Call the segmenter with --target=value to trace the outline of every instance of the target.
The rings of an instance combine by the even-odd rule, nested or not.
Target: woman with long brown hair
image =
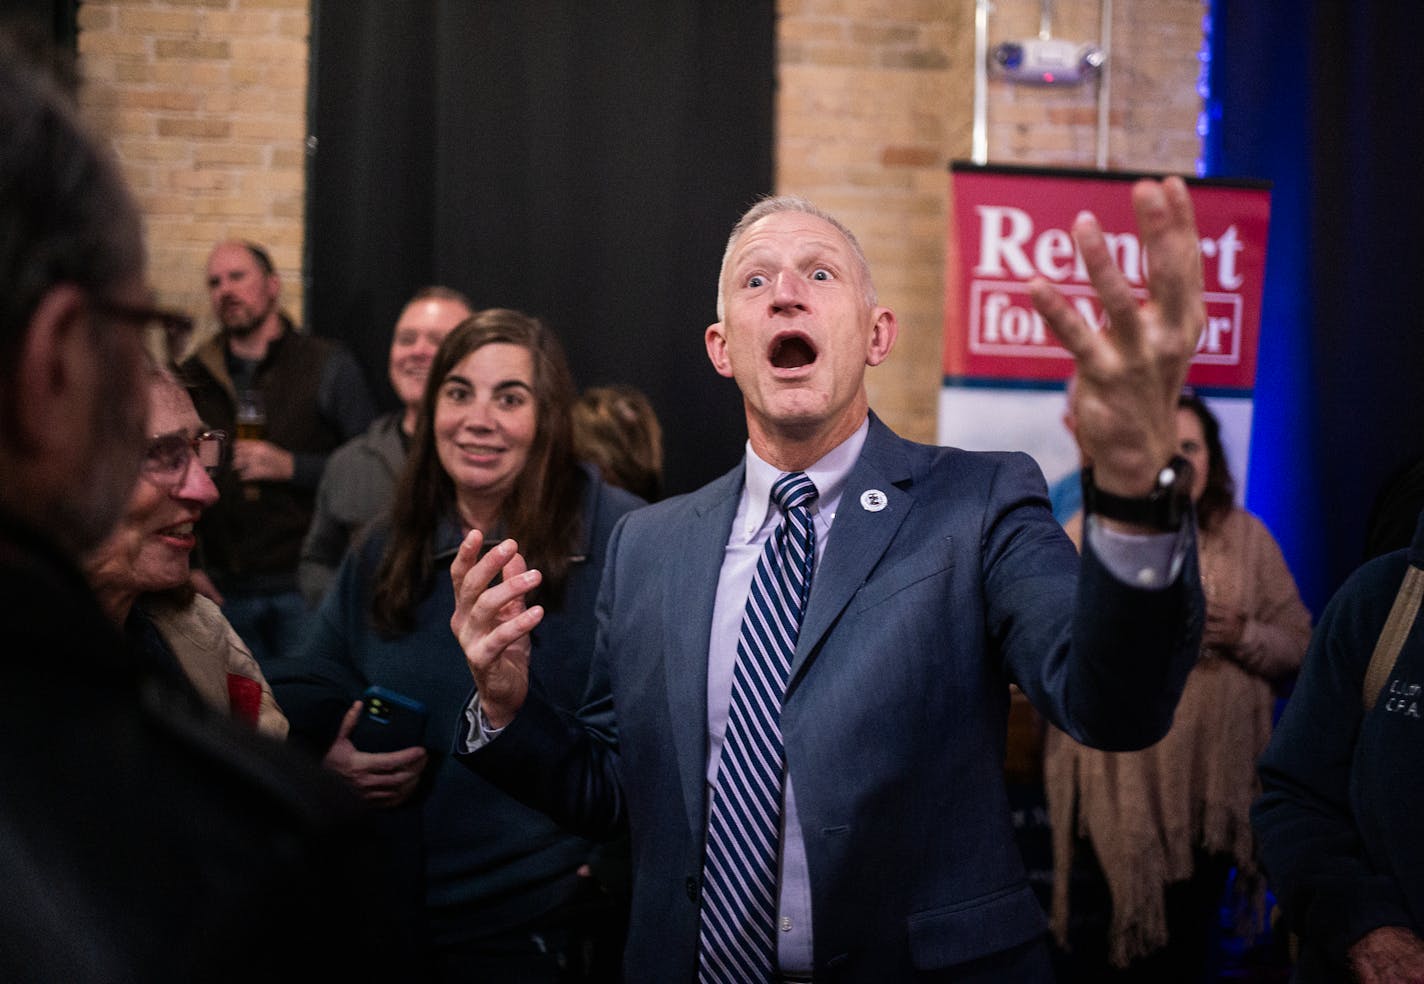
[[[396,860],[393,892],[409,905],[411,932],[422,963],[420,979],[566,980],[572,917],[593,886],[577,872],[589,859],[591,847],[482,781],[449,758],[470,686],[463,655],[448,626],[455,605],[448,566],[466,532],[479,528],[488,543],[512,536],[546,574],[538,601],[549,611],[533,645],[532,677],[557,705],[576,711],[586,680],[595,637],[594,607],[607,539],[617,519],[642,501],[604,483],[573,457],[570,418],[575,392],[560,344],[541,321],[516,311],[490,308],[467,319],[444,340],[432,363],[410,454],[390,513],[348,556],[319,612],[319,629],[299,664],[273,681],[280,699],[290,700],[294,731],[324,751],[324,761],[380,812]],[[362,709],[359,696],[373,684],[422,703],[427,713],[423,740],[412,747],[385,752],[362,751],[351,739]],[[345,712],[332,738],[334,697]]]

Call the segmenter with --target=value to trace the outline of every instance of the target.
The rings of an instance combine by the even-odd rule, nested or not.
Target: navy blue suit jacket
[[[1038,980],[1048,976],[1043,914],[1028,885],[1011,827],[1002,771],[1010,681],[1017,683],[1047,718],[1082,742],[1112,749],[1140,748],[1163,736],[1198,647],[1202,618],[1194,541],[1178,581],[1163,590],[1137,590],[1120,583],[1088,553],[1081,561],[1051,514],[1040,470],[1023,454],[969,452],[914,444],[897,437],[872,415],[866,445],[849,478],[812,587],[781,716],[788,769],[794,780],[812,887],[816,980]],[[589,702],[576,721],[532,698],[500,737],[464,759],[468,765],[587,836],[631,829],[634,885],[626,968],[629,980],[695,981],[706,801],[706,672],[711,618],[722,558],[743,483],[740,466],[701,490],[626,515],[612,537],[599,600],[599,630]],[[887,508],[873,512],[860,507],[861,494],[873,488],[886,494]]]

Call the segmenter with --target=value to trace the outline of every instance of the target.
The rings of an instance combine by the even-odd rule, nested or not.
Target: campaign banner
[[[1078,469],[1077,449],[1063,422],[1066,383],[1074,371],[1074,362],[1033,308],[1027,284],[1038,276],[1054,284],[1091,326],[1101,329],[1106,319],[1069,232],[1079,211],[1096,214],[1113,257],[1139,300],[1147,298],[1148,257],[1138,236],[1129,191],[1138,174],[956,164],[951,165],[951,204],[945,280],[946,288],[943,377],[939,417],[939,443],[966,448],[1026,450],[1037,459],[1050,485],[1072,481]],[[1242,499],[1245,495],[1270,203],[1266,183],[1187,179],[1196,217],[1203,268],[1206,323],[1186,380],[1221,420],[1228,461]]]

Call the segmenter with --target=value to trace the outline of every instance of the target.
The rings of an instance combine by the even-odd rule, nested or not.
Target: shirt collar
[[[818,489],[818,497],[811,511],[826,516],[826,523],[832,521],[849,475],[863,448],[868,432],[868,415],[858,428],[845,440],[804,471]],[[757,456],[748,440],[745,451],[744,507],[742,511],[743,521],[739,531],[749,543],[767,521],[771,506],[770,495],[772,486],[784,473]]]

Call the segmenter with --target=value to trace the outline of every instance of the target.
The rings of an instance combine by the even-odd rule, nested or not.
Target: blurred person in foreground
[[[1152,259],[1142,303],[1112,259],[1100,223],[1081,212],[1071,230],[1110,327],[1098,333],[1046,280],[1029,285],[1034,303],[1077,362],[1077,439],[1094,477],[1093,517],[1082,559],[1051,515],[1043,475],[1027,455],[929,447],[899,438],[869,410],[865,371],[888,358],[899,332],[895,312],[879,303],[865,254],[846,225],[801,197],[762,199],[733,226],[717,281],[717,319],[703,334],[711,366],[740,387],[749,436],[744,461],[702,489],[628,514],[609,541],[589,696],[577,719],[553,707],[528,680],[564,654],[540,644],[545,606],[524,600],[548,573],[510,539],[492,546],[471,531],[450,569],[458,588],[452,622],[476,686],[458,756],[474,771],[591,837],[630,832],[634,883],[625,966],[632,981],[1040,981],[1052,978],[1046,923],[1014,839],[1002,768],[1010,683],[1017,683],[1042,713],[1083,740],[1111,748],[1142,748],[1164,734],[1199,642],[1201,598],[1184,463],[1176,457],[1175,400],[1204,322],[1199,252],[1189,193],[1179,177],[1132,187],[1139,236]]]
[[[1424,981],[1424,621],[1417,617],[1424,592],[1424,517],[1419,518],[1411,546],[1372,560],[1355,572],[1332,598],[1321,617],[1296,686],[1259,768],[1262,791],[1251,812],[1265,866],[1299,950],[1293,980],[1302,984],[1354,980],[1367,984],[1417,984]]]
[[[616,521],[642,501],[601,481],[573,457],[569,416],[575,394],[562,347],[545,324],[516,310],[487,309],[463,322],[445,338],[431,365],[411,451],[390,511],[349,553],[317,615],[317,630],[301,658],[269,675],[299,739],[319,749],[328,768],[344,777],[376,811],[399,860],[388,881],[372,880],[402,906],[403,924],[415,940],[425,981],[583,981],[585,926],[616,904],[579,868],[591,860],[592,846],[463,768],[450,756],[469,692],[469,676],[449,627],[455,599],[448,568],[463,537],[472,529],[517,538],[551,573],[539,598],[549,612],[534,648],[559,654],[536,670],[533,683],[553,705],[573,711],[586,686],[595,633],[594,610],[608,538]],[[352,739],[366,686],[376,685],[423,703],[427,713],[423,740],[411,747],[382,752],[358,748]],[[601,943],[616,952],[622,938]]]
[[[1277,543],[1258,518],[1237,506],[1217,418],[1197,395],[1180,396],[1176,415],[1180,454],[1193,464],[1192,498],[1200,532],[1198,546],[1207,613],[1200,657],[1191,672],[1166,737],[1144,751],[1112,753],[1088,748],[1056,729],[1048,730],[1045,752],[1045,781],[1054,841],[1054,928],[1060,942],[1070,947],[1065,962],[1069,978],[1098,981],[1204,981],[1223,894],[1234,866],[1241,930],[1260,922],[1263,888],[1248,816],[1256,791],[1255,762],[1270,740],[1276,689],[1297,671],[1310,637],[1310,619]],[[1066,524],[1070,537],[1081,543],[1081,514]]]
[[[143,389],[147,392],[149,442],[125,510],[110,536],[84,558],[85,574],[105,612],[137,650],[148,652],[158,664],[174,664],[208,704],[279,740],[285,737],[289,727],[255,659],[212,600],[196,593],[190,582],[189,556],[195,542],[194,527],[204,510],[219,499],[212,475],[220,465],[226,434],[204,428],[184,387],[169,372],[150,366]]]
[[[72,98],[33,66],[32,55],[0,41],[0,373],[0,616],[4,684],[0,694],[0,980],[85,982],[300,981],[381,971],[386,961],[380,917],[357,889],[349,858],[362,850],[345,791],[280,745],[246,732],[203,704],[174,674],[127,646],[84,580],[77,560],[104,540],[128,503],[147,445],[144,337],[153,335],[172,357],[187,319],[151,307],[138,209],[114,162],[78,122]]]
[[[325,595],[354,534],[388,509],[413,437],[430,364],[441,342],[456,325],[474,313],[467,299],[458,292],[443,286],[429,286],[417,291],[402,309],[393,332],[388,362],[388,378],[403,407],[379,418],[364,432],[334,451],[328,460],[317,490],[312,520],[302,545],[298,579],[307,605],[315,608]]]
[[[596,466],[605,482],[629,490],[649,503],[661,499],[663,458],[662,431],[655,411],[644,393],[626,384],[587,388],[580,396],[573,407],[573,436],[575,451],[579,458]]]

